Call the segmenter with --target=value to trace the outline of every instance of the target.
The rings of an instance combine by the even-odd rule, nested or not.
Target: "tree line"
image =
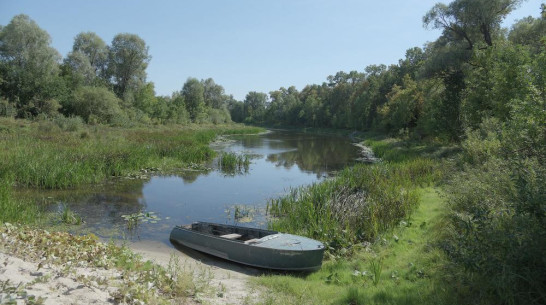
[[[225,94],[223,87],[215,83],[213,79],[199,80],[192,77],[187,80],[180,91],[173,92],[172,96],[157,96],[154,89],[154,83],[146,80],[146,69],[151,59],[149,49],[144,40],[135,34],[123,33],[117,34],[109,46],[94,32],[84,32],[76,35],[71,52],[63,59],[57,51],[50,46],[51,40],[49,34],[38,26],[28,15],[16,15],[7,26],[0,26],[0,115],[22,118],[53,117],[61,115],[81,117],[85,122],[93,124],[99,123],[125,125],[135,122],[144,123],[169,123],[186,124],[192,122],[203,122],[222,123],[231,121],[227,104],[233,97]]]
[[[392,133],[407,130],[418,136],[441,137],[450,140],[461,139],[465,129],[477,127],[484,118],[493,116],[503,120],[509,119],[514,99],[525,100],[537,94],[544,99],[544,35],[546,31],[545,8],[542,4],[542,18],[528,17],[518,21],[507,31],[501,27],[501,21],[522,2],[514,0],[477,1],[455,0],[448,5],[436,4],[423,18],[424,27],[442,30],[442,35],[435,41],[427,43],[423,48],[415,47],[407,50],[404,58],[394,65],[370,65],[362,71],[338,72],[327,77],[326,83],[309,85],[299,91],[294,87],[282,88],[268,93],[250,92],[243,101],[230,104],[231,115],[234,121],[254,123],[367,130],[380,130]]]

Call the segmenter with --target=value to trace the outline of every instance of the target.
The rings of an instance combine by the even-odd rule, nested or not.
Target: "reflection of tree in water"
[[[292,150],[280,153],[268,155],[267,160],[279,166],[290,168],[296,164],[301,170],[315,173],[318,176],[322,176],[333,170],[338,170],[342,168],[353,161],[356,156],[356,148],[345,139],[336,137],[312,136],[307,135],[305,136],[292,136],[287,138],[283,138],[282,142],[273,141],[269,144],[272,148],[277,149],[290,147]]]

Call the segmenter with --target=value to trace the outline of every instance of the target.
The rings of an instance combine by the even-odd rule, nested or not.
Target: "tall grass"
[[[241,155],[231,152],[223,152],[219,159],[219,166],[222,172],[228,173],[243,172],[248,171],[250,163],[250,159],[248,155]]]
[[[20,186],[58,189],[99,182],[110,176],[123,176],[143,168],[160,166],[166,164],[170,167],[182,168],[191,163],[201,163],[212,159],[216,153],[207,145],[219,134],[223,134],[225,128],[228,133],[244,133],[247,129],[232,126],[211,128],[205,127],[198,128],[160,127],[124,129],[101,126],[92,126],[84,125],[74,129],[61,130],[55,122],[47,121],[35,122],[0,119],[0,172],[12,173],[15,183]]]
[[[31,202],[16,200],[12,195],[13,178],[4,173],[5,174],[0,174],[0,223],[35,223],[41,220],[42,212],[39,206]]]
[[[337,178],[307,187],[292,190],[288,196],[270,201],[268,211],[272,216],[281,217],[270,224],[273,229],[292,232],[305,235],[324,241],[331,251],[345,251],[352,245],[360,241],[369,241],[374,239],[379,233],[391,228],[407,217],[416,206],[419,198],[418,194],[411,186],[412,182],[410,166],[398,166],[383,163],[374,165],[359,165],[343,170]]]
[[[272,229],[305,235],[323,241],[332,253],[351,253],[352,246],[363,241],[373,241],[379,234],[396,226],[402,220],[407,219],[416,207],[419,200],[419,194],[416,188],[433,184],[442,178],[439,161],[431,157],[422,157],[423,153],[419,147],[412,147],[408,145],[403,149],[393,151],[394,140],[374,141],[372,148],[380,153],[384,161],[376,164],[360,164],[343,170],[336,178],[306,187],[294,189],[286,196],[269,201],[268,212],[274,217],[270,224]]]

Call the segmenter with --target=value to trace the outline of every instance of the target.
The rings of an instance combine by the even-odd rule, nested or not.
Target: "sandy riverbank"
[[[31,304],[112,304],[116,303],[145,304],[154,304],[166,298],[173,304],[252,304],[259,300],[259,292],[248,283],[249,278],[260,274],[259,270],[220,260],[189,249],[182,251],[160,242],[139,242],[127,244],[121,247],[99,242],[92,236],[73,236],[66,233],[32,229],[10,225],[0,226],[0,303]],[[122,269],[115,267],[121,260],[132,266],[141,266],[141,269]],[[164,268],[154,267],[144,261],[149,261]],[[178,280],[173,281],[169,280],[176,272]]]

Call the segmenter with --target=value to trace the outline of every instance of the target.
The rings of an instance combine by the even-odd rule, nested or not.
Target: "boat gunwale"
[[[268,249],[277,251],[290,252],[296,252],[298,253],[303,252],[307,252],[324,251],[325,247],[323,243],[319,241],[313,240],[322,246],[315,249],[283,249],[268,247],[259,247],[260,243],[253,243],[247,244],[243,242],[245,241],[239,240],[235,240],[224,238],[218,235],[204,233],[202,232],[186,228],[178,225],[172,230],[176,229],[188,232],[193,234],[197,234],[201,236],[204,236],[218,240],[229,242],[238,245],[242,245],[248,247],[256,247],[264,249]],[[270,232],[276,232],[270,235],[276,234],[296,236],[301,237],[312,240],[312,239],[306,237],[273,231],[266,230],[260,229],[255,229]],[[248,229],[254,230],[254,228],[250,228]],[[230,227],[236,227],[235,225]],[[230,226],[229,224],[225,226]]]

